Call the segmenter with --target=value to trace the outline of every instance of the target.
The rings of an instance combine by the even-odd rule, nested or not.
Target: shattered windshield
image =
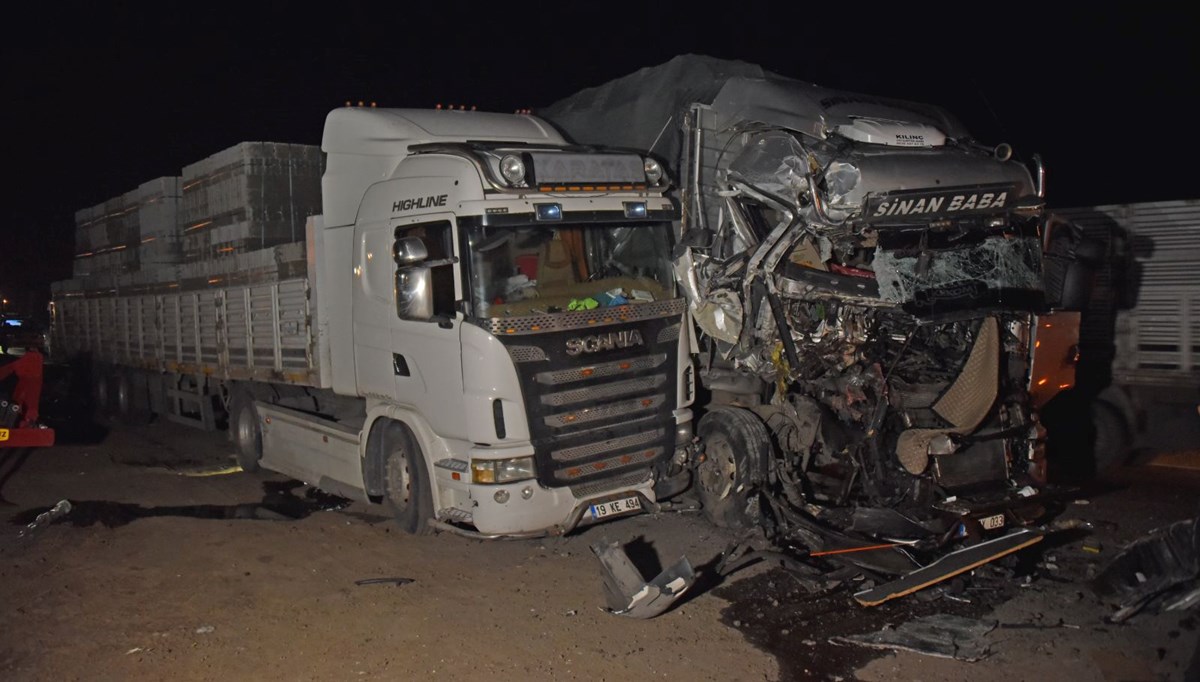
[[[475,317],[484,318],[552,313],[667,299],[674,296],[673,276],[670,265],[671,223],[661,222],[633,226],[562,223],[550,225],[488,226],[475,225],[467,228],[471,301]]]

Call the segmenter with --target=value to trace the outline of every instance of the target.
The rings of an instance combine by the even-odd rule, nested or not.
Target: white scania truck
[[[213,425],[226,417],[244,469],[271,469],[343,495],[390,506],[400,524],[411,533],[443,529],[480,537],[552,535],[607,518],[649,509],[689,483],[678,450],[690,443],[693,378],[683,300],[676,294],[669,256],[677,207],[666,195],[668,181],[657,163],[640,155],[573,146],[533,116],[445,110],[346,108],[329,113],[323,135],[322,214],[308,217],[305,244],[266,250],[269,268],[215,269],[211,278],[142,277],[135,286],[56,286],[52,308],[56,351],[90,356],[101,402],[125,417],[153,413]]]

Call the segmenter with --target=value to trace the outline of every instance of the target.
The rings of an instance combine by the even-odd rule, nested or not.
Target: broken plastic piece
[[[647,582],[617,542],[602,541],[590,546],[604,568],[604,582],[609,611],[614,614],[643,619],[652,618],[666,611],[695,581],[695,573],[687,558],[682,556],[675,564],[663,571],[651,581]]]

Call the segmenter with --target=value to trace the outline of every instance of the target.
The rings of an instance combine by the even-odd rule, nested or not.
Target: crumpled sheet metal
[[[614,614],[641,619],[652,618],[664,612],[690,588],[697,577],[687,557],[682,557],[674,564],[647,583],[617,542],[601,542],[591,545],[604,570],[604,584],[609,611]]]
[[[807,154],[793,135],[780,131],[774,131],[757,136],[729,165],[729,172],[760,191],[769,193],[780,198],[793,197],[808,190],[807,170]]]
[[[735,293],[727,290],[718,290],[694,307],[693,316],[700,329],[714,338],[730,344],[737,344],[743,327],[741,302]]]

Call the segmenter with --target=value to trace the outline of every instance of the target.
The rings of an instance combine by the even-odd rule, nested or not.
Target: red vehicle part
[[[31,428],[16,428],[10,429],[0,428],[0,448],[13,447],[48,447],[54,445],[55,433],[53,429],[42,427],[33,427]]]
[[[47,447],[54,444],[54,430],[37,425],[39,403],[41,394],[43,374],[43,357],[37,349],[31,347],[25,354],[16,360],[0,367],[0,381],[11,375],[16,375],[17,381],[11,397],[13,403],[20,407],[20,422],[13,427],[0,428],[0,448],[9,447]]]

